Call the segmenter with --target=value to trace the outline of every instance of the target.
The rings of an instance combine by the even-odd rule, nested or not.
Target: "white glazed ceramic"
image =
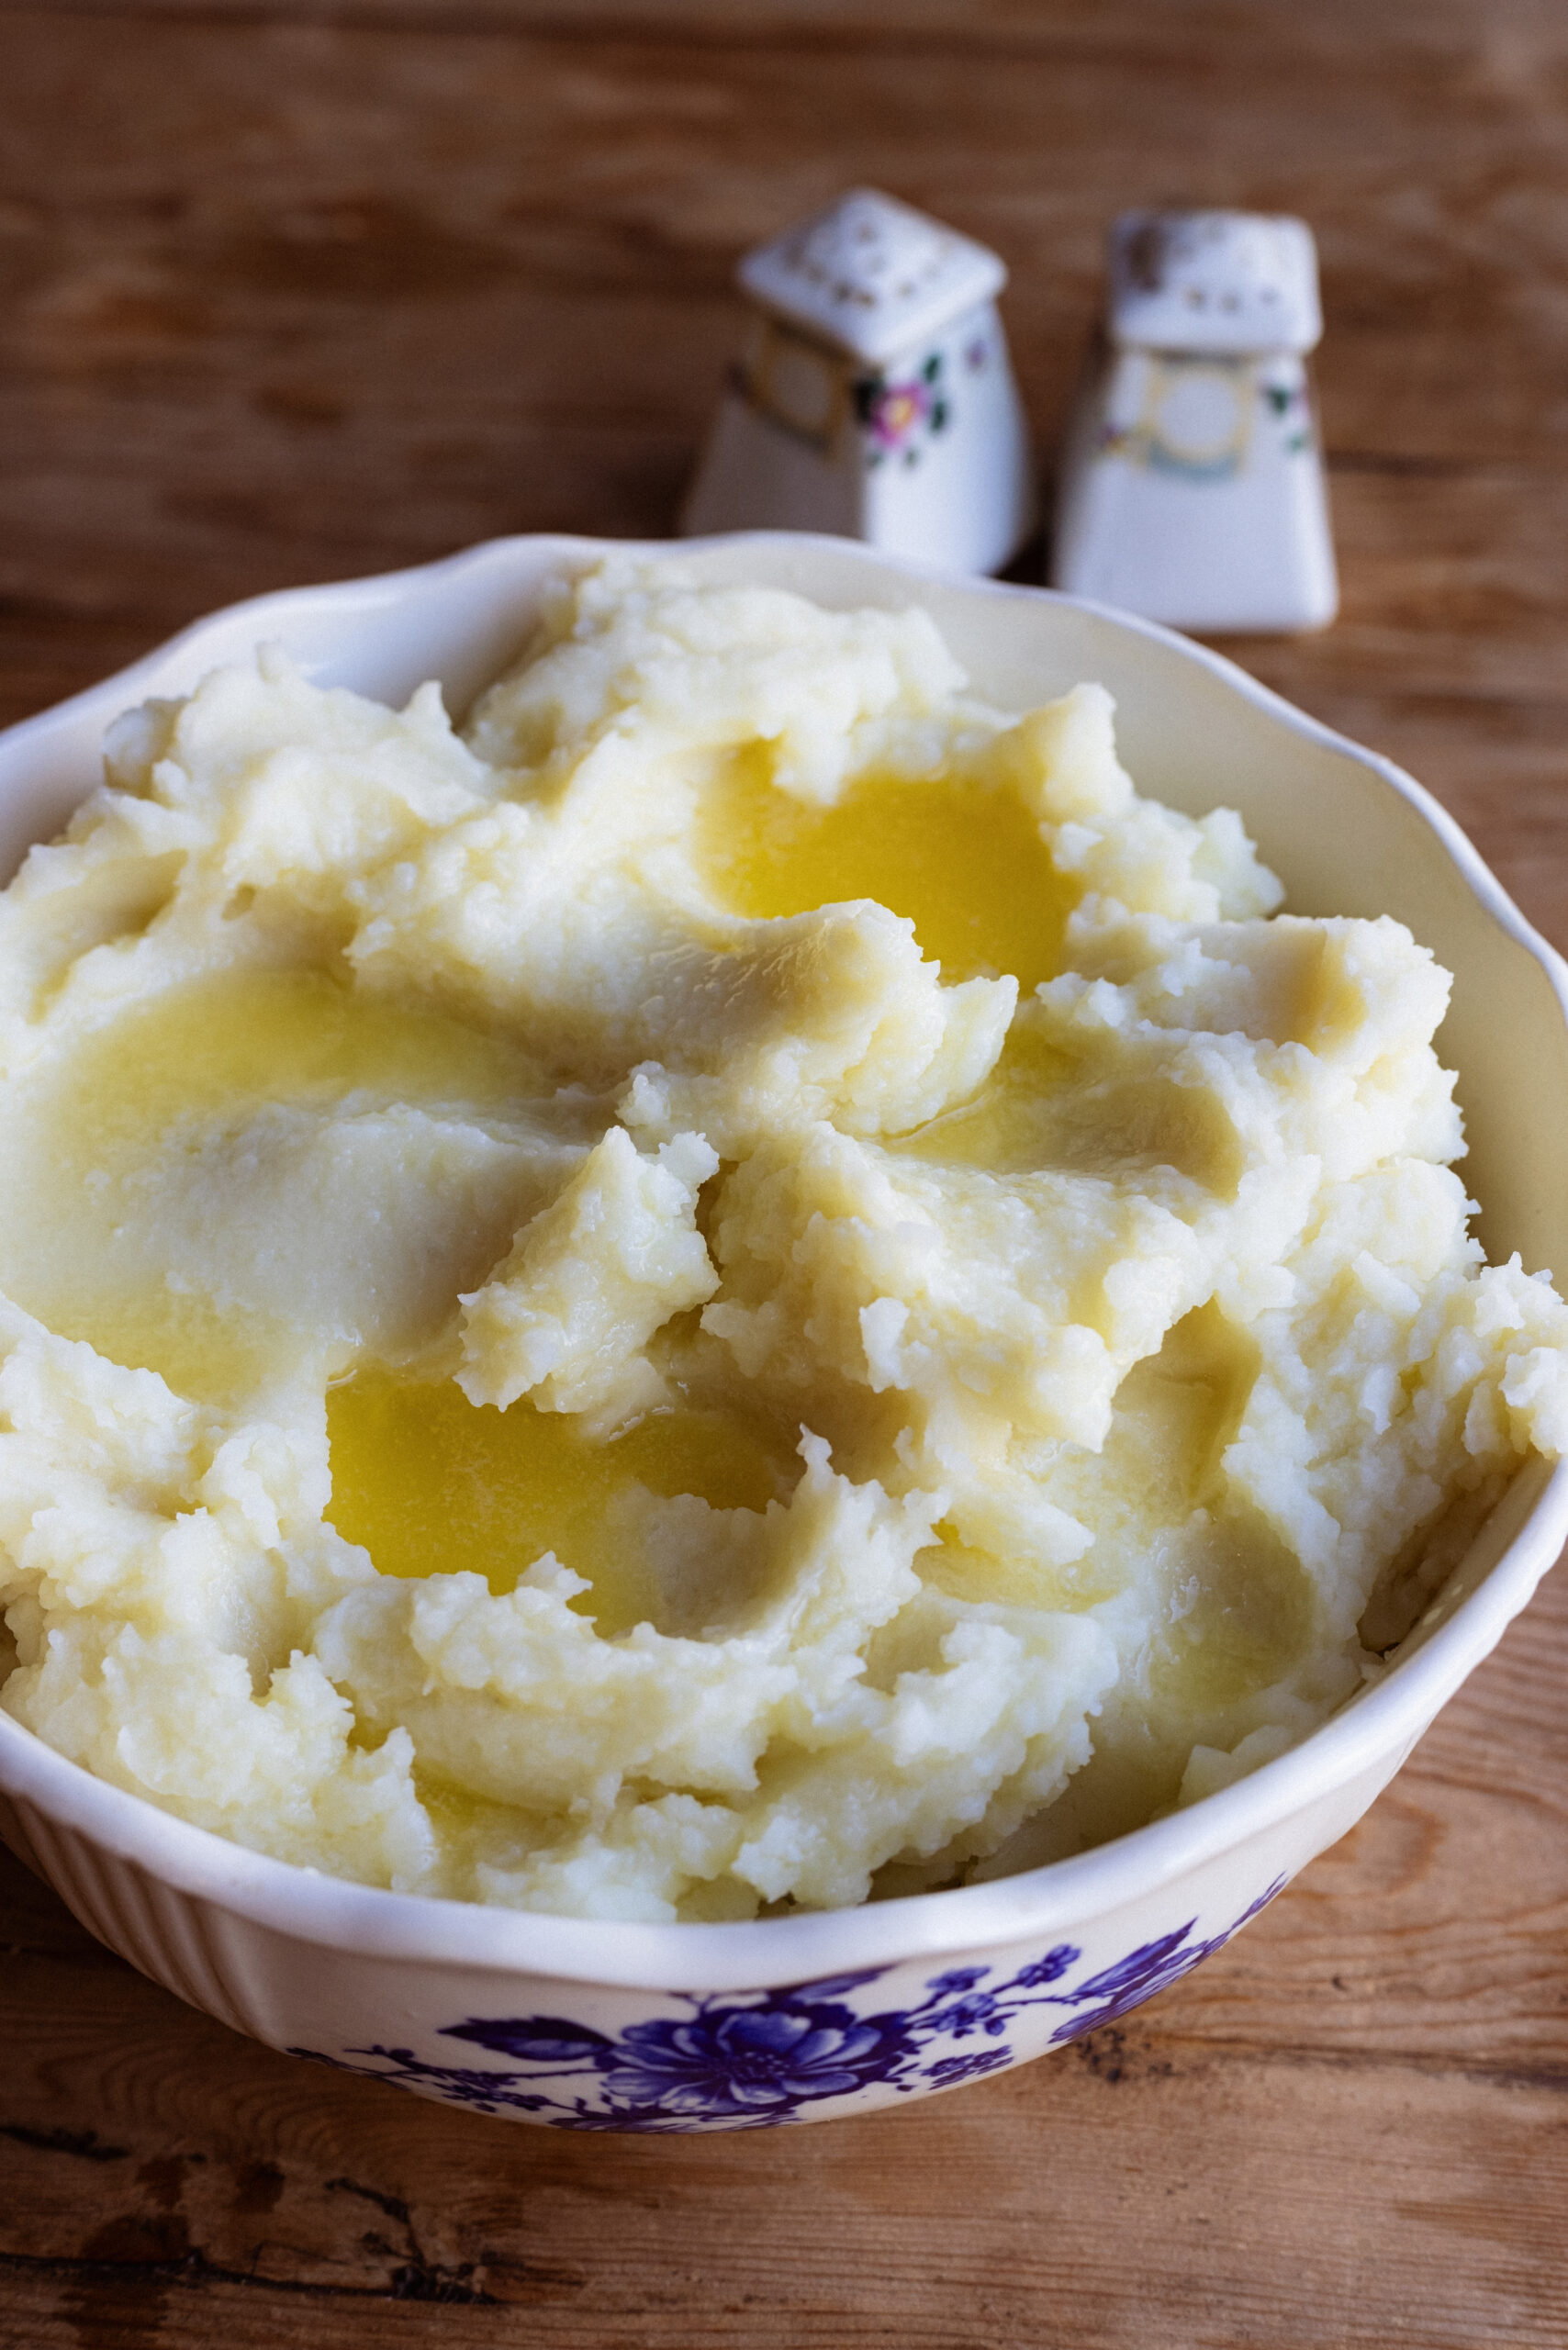
[[[1305,359],[1322,333],[1314,243],[1306,224],[1290,218],[1225,212],[1134,212],[1122,216],[1112,229],[1108,334],[1083,386],[1063,456],[1051,565],[1053,585],[1181,627],[1217,631],[1294,631],[1321,627],[1334,617],[1338,597],[1325,487]]]
[[[835,532],[862,540],[886,554],[979,573],[1001,569],[1033,528],[1035,496],[1026,431],[995,299],[1007,274],[994,252],[875,190],[856,190],[743,258],[736,278],[751,308],[745,340],[689,494],[682,525],[688,535],[763,528]]]
[[[1025,2060],[1120,2015],[1193,1965],[1361,1815],[1444,1703],[1523,1606],[1568,1534],[1568,1467],[1530,1462],[1390,1668],[1313,1737],[1238,1785],[1098,1850],[1008,1878],[846,1911],[730,1925],[599,1923],[423,1900],[336,1881],[238,1848],[89,1776],[0,1714],[0,1829],[95,1934],[176,1995],[265,2042],[487,2111],[571,2128],[673,2131],[750,2126],[861,2112]],[[1117,695],[1122,754],[1143,789],[1191,811],[1235,805],[1301,912],[1394,912],[1433,947],[1457,978],[1440,1048],[1457,1069],[1474,1148],[1466,1167],[1490,1250],[1568,1270],[1568,970],[1526,924],[1451,822],[1409,778],[1289,707],[1215,655],[1138,621],[1040,591],[945,580],[835,542],[781,534],[664,550],[708,578],[788,584],[834,606],[924,604],[987,697],[1017,709],[1097,677]],[[216,615],[117,678],[0,737],[0,871],[55,827],[95,779],[98,739],[111,716],[146,694],[186,691],[210,665],[276,640],[323,677],[396,700],[434,674],[457,709],[518,649],[542,578],[601,552],[582,539],[504,540],[418,571],[265,598]]]

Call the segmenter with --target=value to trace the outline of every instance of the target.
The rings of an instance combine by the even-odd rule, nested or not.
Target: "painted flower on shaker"
[[[867,424],[874,439],[887,451],[896,451],[910,438],[927,415],[931,402],[926,386],[919,382],[880,386],[868,401]]]
[[[906,464],[915,462],[918,439],[944,431],[950,414],[942,386],[942,358],[939,352],[927,358],[916,375],[895,382],[874,376],[860,380],[855,390],[857,415],[871,446],[872,464],[886,456],[901,455]]]

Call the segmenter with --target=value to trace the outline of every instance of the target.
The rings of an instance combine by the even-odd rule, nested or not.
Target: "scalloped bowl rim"
[[[1081,1853],[991,1881],[838,1909],[725,1924],[608,1920],[502,1908],[369,1886],[252,1851],[95,1776],[0,1710],[0,1789],[176,1889],[289,1938],[352,1954],[551,1976],[597,1986],[702,1990],[721,1982],[763,1986],[1051,1935],[1180,1878],[1276,1828],[1394,1753],[1402,1756],[1524,1606],[1568,1538],[1568,1462],[1526,1461],[1493,1516],[1519,1519],[1481,1582],[1420,1644],[1283,1755],[1202,1800]],[[106,719],[145,696],[166,666],[199,650],[205,636],[244,621],[264,641],[268,621],[353,603],[368,613],[521,546],[556,549],[563,564],[586,564],[614,549],[679,558],[716,547],[821,548],[865,557],[868,568],[978,597],[1024,598],[1072,609],[1175,651],[1291,732],[1350,758],[1387,784],[1424,819],[1483,910],[1542,967],[1568,1028],[1568,964],[1527,922],[1452,817],[1405,770],[1294,707],[1223,655],[1157,623],[1059,591],[965,576],[811,533],[750,532],[713,540],[624,542],[543,532],[491,540],[426,565],[247,599],[208,613],[103,682],[0,733],[0,755],[10,755],[101,707]]]

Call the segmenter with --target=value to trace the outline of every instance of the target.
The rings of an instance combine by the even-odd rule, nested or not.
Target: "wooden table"
[[[1547,934],[1568,946],[1568,11],[1529,0],[6,0],[0,17],[0,717],[17,717],[88,682],[208,607],[272,587],[405,564],[520,528],[656,535],[667,529],[734,332],[728,274],[738,248],[854,180],[883,185],[992,241],[1014,269],[1006,317],[1042,448],[1052,448],[1096,301],[1104,223],[1125,203],[1181,197],[1302,211],[1319,234],[1329,324],[1320,370],[1346,610],[1322,639],[1238,647],[1258,674],[1430,782]],[[625,2143],[508,2128],[274,2056],[184,2009],[101,1951],[14,1864],[5,1869],[0,2060],[0,2343],[17,2350],[375,2345],[848,2345],[1424,2350],[1568,2344],[1568,1594],[1551,1584],[1366,1819],[1234,1946],[1114,2031],[918,2112],[762,2136]]]

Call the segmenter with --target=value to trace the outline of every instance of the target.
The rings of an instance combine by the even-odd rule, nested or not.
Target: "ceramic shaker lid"
[[[1112,229],[1110,330],[1114,342],[1160,350],[1219,354],[1282,351],[1305,352],[1316,344],[1322,330],[1314,238],[1305,223],[1295,218],[1223,211],[1139,211],[1121,215]]]
[[[764,306],[814,337],[872,366],[888,363],[959,313],[994,297],[1005,282],[1006,270],[995,252],[908,206],[872,190],[855,190],[744,257],[738,274],[742,289]]]

